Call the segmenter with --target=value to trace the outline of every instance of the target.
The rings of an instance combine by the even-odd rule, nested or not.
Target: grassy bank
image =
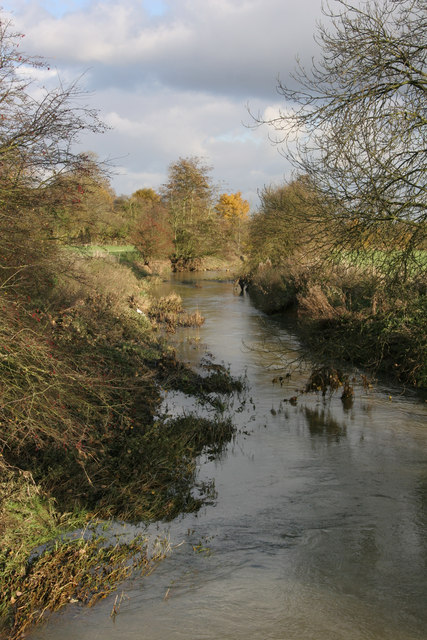
[[[133,565],[145,571],[151,566],[144,539],[112,544],[96,536],[59,540],[60,534],[102,520],[146,521],[171,518],[180,513],[198,509],[215,492],[211,483],[198,483],[196,461],[203,452],[216,456],[235,433],[231,421],[212,409],[211,418],[190,414],[173,418],[162,414],[162,400],[167,389],[179,389],[217,407],[214,396],[242,389],[240,381],[233,381],[225,370],[208,369],[200,376],[178,360],[164,337],[177,326],[200,324],[204,319],[186,314],[177,295],[155,300],[151,295],[148,280],[137,276],[125,263],[63,250],[56,257],[54,273],[44,275],[47,286],[25,291],[24,287],[1,287],[0,322],[0,500],[2,545],[0,555],[0,578],[2,638],[18,638],[33,623],[70,601],[92,603],[110,591],[127,576]],[[35,548],[56,539],[41,555],[31,556]]]
[[[414,277],[402,284],[398,282],[385,286],[380,272],[371,264],[342,262],[337,264],[308,265],[295,259],[291,259],[275,268],[269,263],[259,265],[245,276],[249,282],[248,290],[256,305],[267,313],[294,313],[298,318],[298,324],[303,343],[310,350],[310,356],[320,364],[339,362],[362,367],[376,375],[379,374],[399,383],[421,389],[427,388],[427,304],[425,282],[422,277]]]
[[[68,250],[87,257],[100,257],[108,259],[112,259],[128,266],[133,269],[137,268],[141,271],[142,275],[151,275],[153,274],[164,275],[174,271],[233,271],[237,272],[241,264],[240,259],[234,255],[229,257],[207,256],[186,261],[185,260],[153,259],[148,262],[142,261],[141,257],[134,245],[106,245],[89,244],[85,245],[80,245],[70,246]]]

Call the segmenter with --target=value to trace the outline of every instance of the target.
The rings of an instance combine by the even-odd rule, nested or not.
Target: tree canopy
[[[206,166],[200,158],[192,157],[188,158],[181,158],[169,166],[168,181],[163,185],[162,195],[169,212],[169,219],[172,229],[176,258],[190,259],[202,256],[210,252],[211,248],[210,243],[212,236],[209,231],[215,224],[213,213],[213,195],[214,191],[210,176],[210,167]]]
[[[345,0],[335,0],[323,8],[331,26],[319,26],[317,37],[321,55],[309,71],[299,64],[289,84],[279,83],[278,90],[286,102],[285,108],[271,120],[256,119],[259,123],[268,124],[274,132],[274,139],[297,170],[308,177],[318,196],[313,220],[322,221],[332,233],[335,248],[350,250],[371,248],[395,250],[393,261],[388,254],[387,261],[394,278],[407,276],[410,263],[416,262],[420,249],[426,248],[427,234],[427,190],[425,178],[427,142],[427,68],[427,14],[424,0],[371,0],[360,4]]]
[[[2,257],[0,273],[0,287],[23,281],[33,269],[32,288],[36,289],[35,270],[39,279],[44,269],[50,270],[49,253],[56,247],[52,237],[53,212],[67,203],[71,207],[79,204],[93,168],[99,166],[85,155],[75,151],[73,146],[82,131],[99,132],[105,130],[96,111],[87,108],[83,102],[83,93],[75,82],[67,86],[59,81],[57,86],[51,89],[45,88],[39,75],[49,67],[43,59],[26,55],[20,48],[23,35],[14,31],[12,24],[0,16],[0,246]]]
[[[249,220],[250,205],[248,201],[243,199],[240,191],[232,194],[225,193],[221,194],[217,203],[215,206],[215,210],[221,220],[223,231],[228,237],[228,243],[224,237],[223,243],[228,245],[231,249],[240,253],[243,241],[244,241]]]

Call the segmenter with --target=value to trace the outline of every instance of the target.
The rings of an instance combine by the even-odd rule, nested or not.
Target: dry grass
[[[321,286],[316,284],[317,285],[309,285],[305,291],[298,294],[297,295],[298,312],[300,316],[307,316],[313,319],[323,319],[336,317],[339,313],[337,309],[333,307],[324,291],[322,290]]]
[[[255,303],[268,314],[292,310],[296,311],[300,321],[300,333],[310,350],[310,356],[322,364],[337,361],[347,362],[390,377],[405,384],[423,388],[427,386],[426,300],[425,281],[416,278],[404,284],[394,283],[393,288],[385,287],[383,275],[375,265],[337,263],[311,264],[295,255],[295,260],[288,260],[276,268],[268,262],[258,266],[254,273],[250,274],[249,292]]]
[[[180,363],[163,339],[155,337],[149,319],[136,308],[150,309],[148,289],[129,269],[117,263],[79,256],[57,275],[55,288],[46,297],[34,300],[14,289],[0,289],[0,374],[3,384],[0,389],[0,516],[2,540],[0,555],[0,590],[4,604],[0,612],[7,629],[3,637],[16,638],[30,625],[42,619],[47,611],[61,606],[74,598],[91,604],[127,576],[133,555],[146,566],[142,547],[104,545],[100,553],[99,541],[85,539],[57,544],[30,566],[27,561],[33,548],[82,523],[86,514],[135,521],[172,518],[182,512],[196,510],[215,493],[211,483],[197,483],[196,461],[201,452],[217,455],[235,432],[232,423],[217,416],[207,420],[191,414],[171,420],[159,417],[163,388],[179,388],[190,394],[204,394],[206,401],[214,403],[211,393],[231,393],[235,388],[227,371],[203,378]],[[180,297],[172,295],[153,303],[154,316],[172,325],[203,322],[200,314],[185,314]]]
[[[182,305],[182,299],[176,293],[172,293],[166,296],[150,300],[144,307],[149,318],[166,325],[167,331],[174,332],[178,326],[185,327],[196,327],[200,326],[204,323],[204,319],[199,311],[192,313],[187,313]]]

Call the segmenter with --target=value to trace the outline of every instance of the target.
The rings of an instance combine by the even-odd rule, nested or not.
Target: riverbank
[[[129,574],[129,562],[145,572],[159,556],[150,559],[145,539],[112,543],[97,533],[87,538],[88,524],[116,520],[138,522],[173,518],[180,513],[196,510],[215,493],[212,483],[197,481],[196,461],[202,452],[217,456],[235,432],[232,422],[220,412],[218,396],[241,390],[243,383],[232,378],[224,367],[207,362],[199,373],[178,360],[166,337],[177,326],[196,326],[204,321],[200,314],[185,314],[179,296],[153,297],[149,279],[140,277],[127,265],[101,258],[66,253],[63,257],[63,270],[47,294],[33,298],[2,289],[0,374],[3,383],[0,406],[0,495],[1,527],[0,578],[2,638],[15,639],[51,612],[74,600],[90,604],[110,591]],[[201,417],[195,413],[170,417],[161,410],[164,396],[170,390],[179,390],[212,407],[211,417]],[[76,538],[60,538],[65,532],[83,530]],[[43,554],[34,556],[34,550],[49,542]]]
[[[235,255],[230,255],[226,257],[214,256],[204,256],[200,258],[176,259],[152,259],[144,262],[136,248],[132,245],[76,245],[68,247],[71,251],[84,257],[101,258],[111,261],[116,261],[127,266],[138,276],[142,277],[155,275],[166,278],[170,273],[183,272],[192,272],[215,271],[229,272],[237,275],[241,267],[242,258]]]
[[[289,261],[280,267],[274,267],[270,263],[262,264],[244,274],[247,289],[254,303],[267,314],[292,314],[297,317],[299,335],[313,360],[322,365],[338,363],[362,367],[373,375],[380,375],[404,385],[419,389],[427,389],[427,301],[424,281],[415,279],[404,286],[396,282],[393,289],[383,287],[375,270],[347,265],[301,265],[296,261]]]
[[[219,459],[200,459],[199,478],[214,479],[218,498],[197,512],[151,528],[162,531],[166,527],[173,551],[147,580],[136,575],[117,590],[118,600],[124,592],[119,614],[114,623],[110,617],[116,593],[88,610],[75,603],[30,635],[33,640],[118,640],[141,640],[162,640],[180,635],[187,640],[282,638],[284,629],[289,640],[342,638],[360,640],[370,637],[376,640],[422,640],[426,627],[424,554],[427,524],[425,470],[427,457],[426,404],[412,394],[401,394],[396,386],[379,384],[370,389],[355,381],[352,402],[342,402],[342,388],[299,393],[306,383],[309,369],[297,364],[299,342],[294,332],[294,322],[266,316],[219,274],[211,273],[176,274],[160,286],[162,296],[176,291],[189,311],[198,308],[206,320],[200,330],[187,329],[172,338],[184,359],[198,364],[202,353],[212,353],[217,363],[228,362],[233,373],[246,372],[248,393],[230,405],[238,431]],[[169,407],[186,406],[193,402],[179,394],[168,394]],[[277,368],[293,362],[291,377],[274,383]]]

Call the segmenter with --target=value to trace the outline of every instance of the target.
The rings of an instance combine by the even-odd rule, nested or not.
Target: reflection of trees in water
[[[427,567],[427,538],[426,534],[427,530],[427,473],[420,480],[416,488],[417,517],[415,519],[416,528],[418,531],[419,537],[423,545],[423,552],[425,564]]]
[[[330,410],[320,409],[312,409],[305,407],[303,410],[310,432],[310,436],[321,436],[319,435],[327,436],[329,440],[339,441],[341,437],[346,437],[346,426],[340,423],[332,417]]]

